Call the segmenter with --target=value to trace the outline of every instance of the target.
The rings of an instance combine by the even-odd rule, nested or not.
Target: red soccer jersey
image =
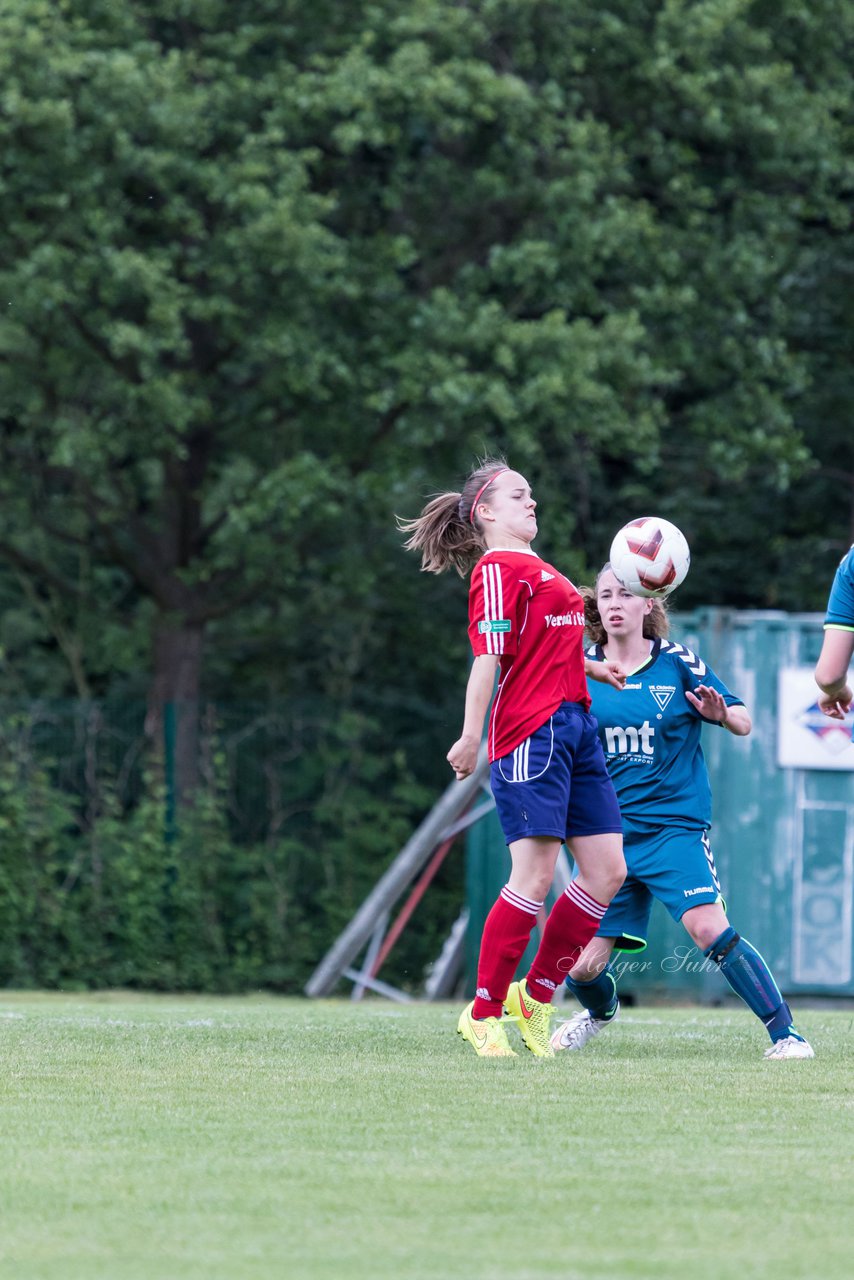
[[[564,701],[578,702],[589,710],[590,702],[584,670],[583,634],[584,614],[582,597],[568,578],[530,551],[489,550],[474,568],[469,599],[469,636],[475,656],[493,653],[499,657],[499,681],[490,716],[488,744],[490,761],[505,756],[541,726]]]

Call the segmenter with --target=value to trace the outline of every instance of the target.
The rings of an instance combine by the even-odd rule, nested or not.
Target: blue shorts
[[[532,836],[553,837],[561,841],[576,836],[622,832],[622,824],[616,795],[598,736],[597,720],[576,703],[564,702],[553,714],[548,721],[506,756],[492,762],[491,786],[506,844]]]
[[[723,902],[722,893],[707,830],[680,826],[642,826],[624,821],[624,851],[627,867],[626,880],[611,901],[596,935],[616,939],[616,950],[639,951],[646,946],[653,897],[661,901],[675,920],[679,921],[689,908],[703,904]]]

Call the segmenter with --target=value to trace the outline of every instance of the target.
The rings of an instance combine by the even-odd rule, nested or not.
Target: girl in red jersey
[[[462,574],[473,565],[469,601],[469,634],[475,657],[467,687],[463,730],[446,757],[460,780],[475,770],[487,710],[492,702],[488,733],[492,791],[512,862],[511,876],[486,920],[481,943],[476,997],[460,1016],[458,1030],[480,1056],[514,1056],[500,1018],[504,1008],[517,1023],[527,1047],[538,1056],[553,1056],[548,1029],[553,992],[597,930],[603,913],[625,876],[619,808],[589,706],[586,675],[621,688],[626,678],[618,664],[589,662],[583,652],[584,612],[582,599],[571,582],[530,548],[537,532],[536,505],[526,479],[500,459],[488,459],[471,473],[461,493],[448,492],[431,499],[418,518],[400,525],[410,536],[405,546],[421,552],[423,570],[439,573],[452,566]],[[551,884],[560,845],[566,839],[580,873],[551,910],[535,960],[525,980],[511,981]]]

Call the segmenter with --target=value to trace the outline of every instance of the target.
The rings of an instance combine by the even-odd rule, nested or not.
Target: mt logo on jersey
[[[605,730],[606,740],[606,756],[610,758],[617,755],[628,755],[650,757],[654,756],[654,746],[655,730],[646,719],[641,727],[633,727],[607,726]]]

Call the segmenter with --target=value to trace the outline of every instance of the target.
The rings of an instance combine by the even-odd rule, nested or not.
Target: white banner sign
[[[819,691],[816,687],[813,667],[782,668],[779,673],[778,694],[778,764],[784,767],[829,770],[854,770],[854,744],[852,740],[854,714],[849,713],[844,721],[834,720],[822,714],[818,706]]]

